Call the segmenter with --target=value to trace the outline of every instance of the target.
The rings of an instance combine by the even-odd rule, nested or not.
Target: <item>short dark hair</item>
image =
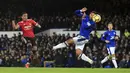
[[[98,14],[96,11],[92,11],[89,13],[93,13]]]
[[[25,14],[29,14],[26,12],[22,12],[21,16],[22,15]]]
[[[108,25],[110,24],[114,25],[113,24],[112,22],[109,22]]]

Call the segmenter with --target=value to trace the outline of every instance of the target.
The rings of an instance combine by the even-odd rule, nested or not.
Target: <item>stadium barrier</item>
[[[8,35],[9,39],[10,38],[13,36],[14,36],[15,33],[16,35],[16,37],[19,33],[23,34],[22,33],[21,31],[0,31],[0,35]]]
[[[54,61],[44,61],[44,67],[53,67],[54,65]]]
[[[49,29],[47,30],[46,30],[42,32],[36,34],[34,35],[39,36],[47,34],[48,36],[52,36],[54,32],[57,34],[63,34],[67,35],[69,33],[71,37],[73,34],[77,34],[75,35],[79,34],[79,31],[68,31],[65,29]],[[14,36],[15,33],[16,35],[16,37],[19,33],[24,34],[20,31],[0,31],[0,35],[6,35],[7,34],[10,39],[13,35]],[[97,33],[100,35],[104,33],[106,31],[104,30],[97,30]],[[117,35],[120,36],[120,31],[118,30],[116,30]],[[94,34],[94,31],[91,33]]]
[[[48,30],[35,34],[37,36],[45,35],[46,34],[50,36],[52,36],[54,32],[57,34],[63,34],[67,35],[69,33],[71,37],[73,34],[77,34],[75,35],[79,34],[79,31],[68,31],[65,29],[48,29]],[[99,35],[103,34],[106,30],[97,30],[97,32]],[[120,36],[120,31],[118,30],[116,30],[117,35]],[[94,34],[94,31],[93,31],[90,33]]]

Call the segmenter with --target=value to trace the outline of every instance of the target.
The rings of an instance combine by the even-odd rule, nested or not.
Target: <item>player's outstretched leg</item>
[[[109,56],[107,56],[101,61],[101,65],[102,64],[108,61],[109,60]]]
[[[110,59],[111,61],[112,59],[112,63],[113,63],[115,68],[118,68],[117,63],[115,59],[115,55],[114,54],[112,55],[107,56],[101,61],[101,65]]]
[[[102,65],[102,64],[109,60],[110,59],[112,59],[112,63],[113,63],[115,68],[118,68],[117,63],[115,59],[115,55],[114,54],[112,55],[106,56],[101,62],[101,67]]]
[[[109,56],[105,57],[101,62],[101,64],[102,64],[109,60],[112,60],[112,64],[113,63],[115,68],[118,68],[117,63],[115,57],[115,47],[111,47],[107,48]]]
[[[83,53],[82,52],[80,49],[76,49],[76,54],[78,57],[78,59],[81,59],[91,64],[93,64],[93,60],[92,60],[87,56]]]
[[[109,60],[109,56],[106,56],[100,63],[100,67],[104,67],[101,65]]]
[[[68,47],[69,45],[74,43],[73,39],[70,39],[62,43],[57,44],[59,45],[53,46],[53,50],[57,50],[56,49]]]

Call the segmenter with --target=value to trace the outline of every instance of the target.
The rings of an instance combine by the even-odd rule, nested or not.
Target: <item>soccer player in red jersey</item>
[[[23,21],[21,21],[16,24],[15,25],[15,21],[13,19],[12,24],[13,28],[16,29],[21,28],[21,29],[23,33],[23,38],[26,45],[27,47],[27,41],[30,41],[32,45],[32,49],[33,55],[36,55],[37,47],[35,41],[35,36],[33,31],[33,27],[36,26],[40,28],[42,27],[38,24],[38,23],[31,19],[28,19],[28,14],[26,12],[21,14],[23,15],[21,16],[22,20]],[[27,48],[27,50],[31,50],[28,48]],[[30,51],[26,51],[28,52]],[[29,64],[28,62],[27,64]]]

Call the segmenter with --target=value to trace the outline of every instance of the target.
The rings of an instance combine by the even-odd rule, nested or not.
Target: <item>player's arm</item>
[[[103,33],[102,37],[101,35],[101,40],[105,42],[106,38],[105,40],[106,33],[107,32]]]
[[[115,37],[114,38],[115,40],[119,40],[119,37],[116,33],[115,31]]]
[[[115,37],[115,40],[119,40],[119,36],[117,34]]]
[[[35,26],[41,28],[41,25],[36,22],[33,20],[31,20],[31,23]]]
[[[106,40],[107,32],[104,32],[101,38],[102,41],[108,43],[111,41]]]
[[[86,15],[85,11],[86,13],[87,9],[87,8],[85,7],[79,10],[76,10],[75,13],[76,15],[82,17],[83,19]]]
[[[18,29],[20,26],[18,24],[17,25],[13,19],[12,24],[13,29]]]
[[[35,26],[41,28],[41,25],[37,23],[36,24]]]

